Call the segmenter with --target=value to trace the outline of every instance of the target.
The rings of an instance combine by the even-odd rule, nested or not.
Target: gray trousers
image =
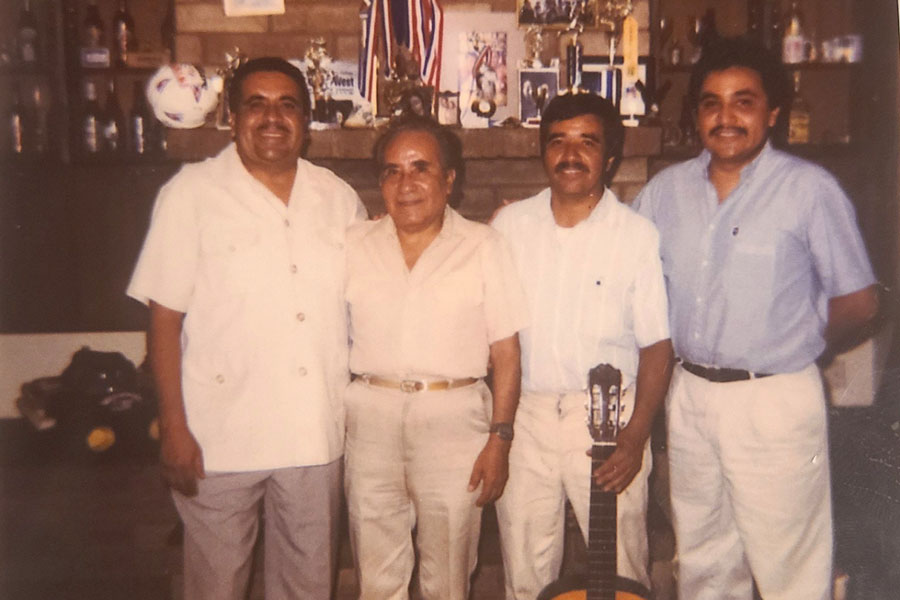
[[[253,547],[257,538],[259,505],[263,503],[266,524],[264,574],[266,600],[329,600],[332,591],[336,554],[342,468],[340,459],[326,465],[239,473],[209,473],[199,483],[199,493],[192,498],[173,491],[173,499],[184,525],[184,600],[242,600],[246,595],[251,569]]]

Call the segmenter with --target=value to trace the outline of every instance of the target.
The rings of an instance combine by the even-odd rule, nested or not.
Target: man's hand
[[[645,442],[640,441],[630,434],[627,427],[619,433],[616,448],[612,455],[598,468],[592,474],[596,483],[605,491],[613,491],[619,494],[626,488],[641,469]]]
[[[499,498],[502,494],[508,477],[508,456],[511,442],[502,440],[497,436],[492,434],[474,464],[469,483],[468,491],[472,492],[482,483],[482,489],[475,505],[480,507]]]
[[[186,428],[181,428],[174,431],[163,433],[161,437],[161,450],[160,457],[163,478],[169,486],[186,496],[193,496],[197,494],[197,480],[205,477],[203,462],[202,450],[191,432]]]

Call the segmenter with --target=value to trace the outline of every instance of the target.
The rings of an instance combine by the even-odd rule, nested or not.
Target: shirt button
[[[298,374],[302,377],[307,375],[307,371],[306,368],[302,367],[301,366],[298,370]]]
[[[698,339],[700,338],[700,334],[698,333],[694,333],[693,337],[695,338],[693,339]]]
[[[301,322],[305,320],[305,314],[301,312],[296,314],[296,319]]]
[[[284,222],[285,227],[290,227],[290,223],[289,219],[285,219]]]
[[[705,259],[701,262],[701,264],[703,267],[707,267],[709,264],[709,260]]]
[[[215,378],[216,382],[220,383],[220,384],[225,382],[225,378],[222,374],[218,374]]]
[[[698,296],[696,298],[696,302],[698,305],[702,303],[702,297]]]
[[[298,270],[298,269],[297,265],[293,264],[291,265],[290,266],[290,271],[292,274],[296,274]]]

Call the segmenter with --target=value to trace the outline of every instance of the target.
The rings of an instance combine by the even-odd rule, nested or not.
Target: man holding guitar
[[[692,74],[690,90],[703,151],[698,157],[660,172],[643,191],[635,203],[659,228],[671,313],[672,335],[679,358],[667,406],[672,505],[679,560],[678,597],[693,600],[751,600],[754,582],[765,600],[823,600],[831,597],[832,524],[825,401],[816,359],[864,333],[879,307],[873,276],[852,206],[834,178],[820,167],[774,149],[767,140],[790,90],[781,63],[760,46],[743,40],[725,40],[705,49]]]
[[[596,471],[596,483],[604,490],[618,492],[618,574],[647,586],[648,548],[646,530],[647,480],[650,468],[649,435],[653,418],[665,395],[672,367],[672,352],[667,321],[667,304],[655,226],[619,202],[606,185],[621,154],[624,133],[617,110],[607,101],[590,93],[554,97],[543,114],[540,131],[541,152],[551,189],[501,209],[492,224],[509,239],[530,307],[531,325],[522,332],[522,394],[516,418],[516,437],[509,455],[510,474],[505,493],[497,503],[508,600],[534,600],[543,588],[558,576],[563,550],[565,498],[571,502],[584,537],[588,538],[591,459],[586,453],[593,443],[585,423],[586,373],[598,363],[608,363],[621,372],[628,422],[618,436],[617,447]]]

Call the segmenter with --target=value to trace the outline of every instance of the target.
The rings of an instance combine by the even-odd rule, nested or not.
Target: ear
[[[228,124],[230,128],[230,135],[233,140],[236,137],[235,122],[235,115],[233,111],[229,111],[228,120]]]
[[[604,173],[607,173],[612,168],[616,161],[616,157],[615,156],[611,156],[606,158]]]
[[[448,187],[452,189],[454,183],[456,178],[456,169],[448,169],[446,172],[446,183]]]
[[[780,107],[776,107],[770,111],[768,121],[768,128],[774,127],[780,112]]]

